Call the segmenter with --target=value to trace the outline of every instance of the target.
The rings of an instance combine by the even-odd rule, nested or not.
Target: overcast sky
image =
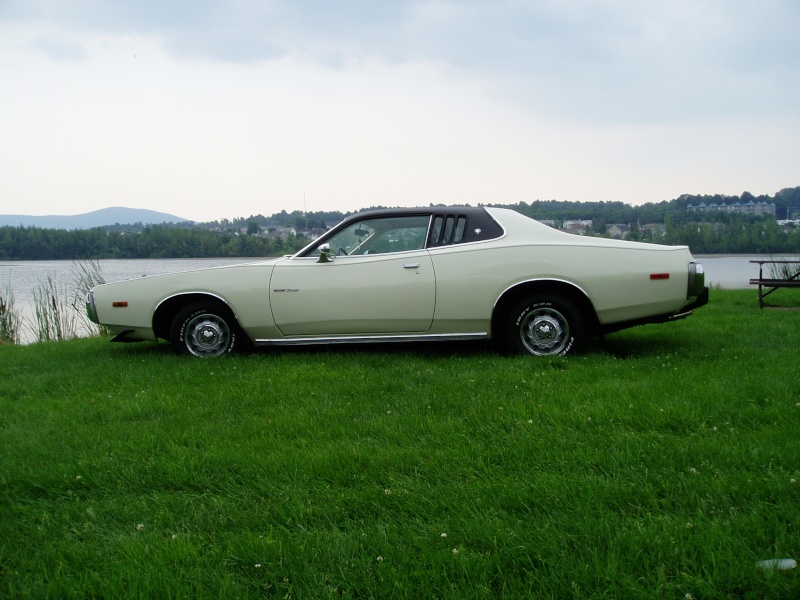
[[[114,205],[152,209],[199,221],[296,210],[350,210],[377,205],[512,203],[547,199],[639,203],[674,199],[682,194],[770,194],[800,184],[800,3],[796,0],[217,0],[0,0],[0,214],[77,214]]]

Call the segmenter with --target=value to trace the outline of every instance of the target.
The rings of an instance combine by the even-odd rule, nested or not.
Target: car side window
[[[412,216],[383,217],[358,221],[349,225],[324,242],[329,244],[332,253],[341,256],[347,256],[390,253],[417,250],[423,249],[430,219],[427,215]]]
[[[443,246],[462,242],[465,238],[465,233],[467,225],[467,218],[463,215],[437,215],[434,220],[430,238],[430,246]]]
[[[453,242],[456,243],[463,242],[467,219],[463,216],[459,216],[456,221],[454,233],[453,238]]]

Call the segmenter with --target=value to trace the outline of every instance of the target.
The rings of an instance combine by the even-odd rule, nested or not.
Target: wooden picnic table
[[[759,274],[758,278],[751,278],[749,282],[752,285],[758,285],[759,307],[764,308],[764,298],[773,292],[780,288],[800,287],[800,266],[795,269],[783,268],[780,273],[776,273],[768,273],[768,277],[764,277],[763,269],[765,264],[774,265],[800,265],[800,260],[752,260],[749,262],[759,264]],[[793,270],[797,270],[794,274],[790,274]],[[786,275],[782,277],[779,275]]]

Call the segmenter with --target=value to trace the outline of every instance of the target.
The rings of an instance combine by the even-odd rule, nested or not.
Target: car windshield
[[[342,256],[389,253],[418,250],[424,248],[429,221],[429,216],[386,217],[362,220],[351,224],[323,243],[329,245],[332,253]],[[318,253],[320,246],[316,246],[314,253]]]

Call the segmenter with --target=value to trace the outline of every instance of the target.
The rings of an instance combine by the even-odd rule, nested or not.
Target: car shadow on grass
[[[366,355],[375,354],[404,355],[411,354],[435,357],[460,356],[471,356],[485,354],[501,355],[495,344],[487,339],[481,341],[443,342],[389,342],[316,344],[289,346],[262,346],[234,352],[233,356],[306,355],[350,355],[355,354]],[[174,355],[171,344],[162,340],[156,343],[148,342],[121,344],[111,344],[123,352],[138,356],[155,355]],[[187,359],[195,359],[186,354]]]
[[[646,335],[614,334],[590,339],[585,346],[584,353],[591,354],[602,354],[612,356],[617,359],[626,359],[659,356],[681,353],[685,353],[695,347],[692,341],[666,332],[662,333],[654,331]]]
[[[440,342],[405,342],[345,343],[293,346],[281,346],[261,347],[254,350],[253,354],[264,355],[279,353],[285,355],[367,355],[382,354],[391,356],[414,355],[435,358],[460,357],[482,355],[499,355],[500,353],[491,341],[478,341],[450,342],[442,341]]]

